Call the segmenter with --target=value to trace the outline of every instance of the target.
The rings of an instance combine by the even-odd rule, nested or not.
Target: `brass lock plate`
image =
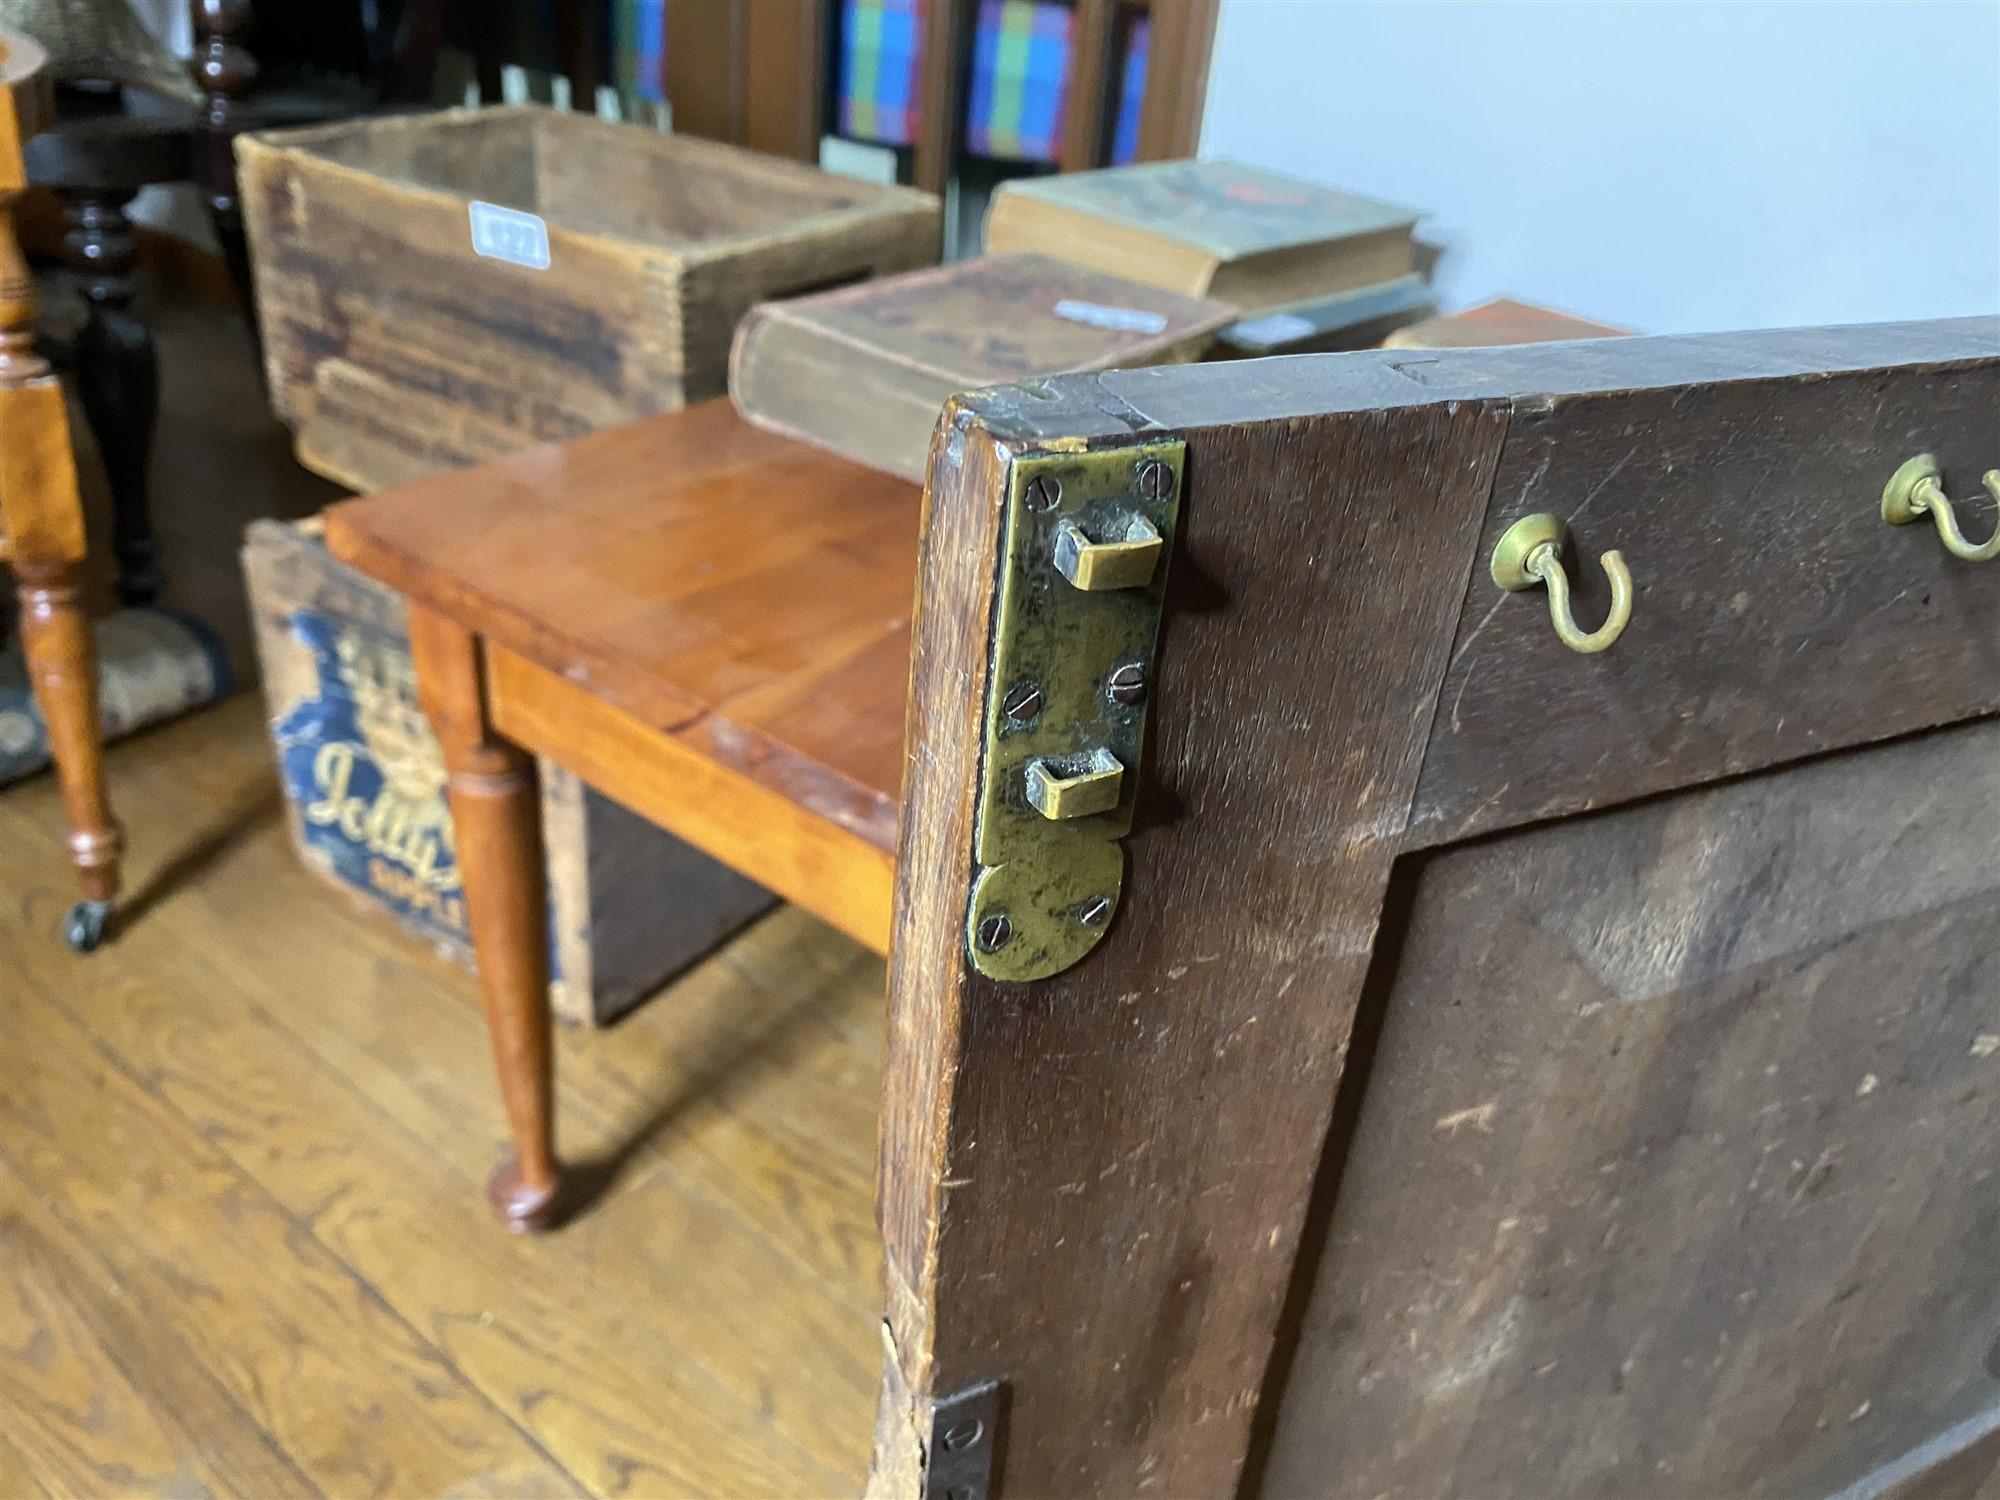
[[[974,851],[979,866],[968,913],[967,942],[974,968],[992,979],[1026,981],[1057,974],[1083,958],[1107,931],[1121,895],[1124,858],[1119,842],[1132,826],[1155,650],[1182,487],[1186,444],[1176,439],[1087,452],[1027,454],[1012,463],[1003,566],[986,703],[986,732]],[[1077,575],[1077,536],[1102,544],[1159,537],[1157,555],[1144,570],[1124,562]]]

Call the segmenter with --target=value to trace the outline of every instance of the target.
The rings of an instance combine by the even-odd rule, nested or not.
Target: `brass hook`
[[[1561,561],[1561,551],[1567,540],[1567,528],[1555,516],[1539,512],[1516,521],[1502,536],[1491,558],[1491,578],[1502,588],[1513,593],[1541,584],[1546,586],[1552,624],[1562,643],[1578,653],[1591,654],[1606,650],[1620,637],[1631,619],[1632,578],[1618,550],[1604,552],[1601,562],[1611,587],[1612,599],[1605,623],[1593,632],[1582,632],[1572,617],[1569,598],[1569,582]]]
[[[1973,545],[1960,530],[1952,504],[1945,495],[1940,481],[1941,470],[1933,455],[1925,454],[1912,458],[1899,467],[1884,490],[1881,503],[1881,516],[1892,525],[1909,525],[1928,513],[1934,520],[1943,545],[1953,555],[1969,562],[1982,562],[2000,555],[2000,525],[1984,544]],[[1982,480],[1987,490],[2000,503],[2000,469],[1987,471]]]

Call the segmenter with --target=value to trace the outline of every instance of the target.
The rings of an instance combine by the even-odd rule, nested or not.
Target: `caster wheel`
[[[70,947],[81,955],[97,950],[107,934],[112,914],[112,903],[103,901],[80,901],[71,909],[64,923],[64,937]]]

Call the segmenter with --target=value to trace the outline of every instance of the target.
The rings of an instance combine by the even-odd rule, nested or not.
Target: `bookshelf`
[[[847,0],[666,0],[665,85],[676,129],[811,160],[817,157],[822,135],[838,133],[842,27],[855,12]],[[1080,170],[1108,164],[1128,40],[1140,22],[1150,30],[1135,158],[1148,161],[1195,153],[1218,0],[1044,0],[1070,11],[1062,139],[1051,160],[1021,164],[1025,170]],[[916,126],[907,139],[875,140],[906,155],[902,176],[927,190],[944,193],[964,158],[969,79],[981,0],[913,0],[922,13],[911,103]]]
[[[556,0],[537,6],[532,50],[548,56],[507,60],[564,76],[564,98],[581,108],[599,107],[599,85],[666,101],[676,130],[810,161],[819,160],[823,138],[838,137],[894,152],[896,177],[949,198],[956,184],[978,192],[1010,174],[1094,169],[1118,158],[1159,161],[1196,153],[1219,0],[1005,0],[960,0]],[[455,40],[473,55],[482,96],[495,97],[503,38],[526,35],[513,8],[526,0],[467,5],[449,0],[408,0],[408,11],[450,16]],[[867,66],[903,71],[865,82],[884,93],[885,109],[869,98],[866,125],[843,127],[844,35],[863,13],[878,38],[897,25],[902,48],[871,54]],[[984,103],[1005,89],[1009,132],[980,117],[986,135],[1007,140],[980,151],[969,137],[968,117],[982,101],[974,61],[985,47]],[[1017,66],[1028,46],[1045,49],[1031,78],[990,65],[1002,54]],[[1119,121],[1129,72],[1141,91],[1136,120]],[[1134,68],[1134,42],[1143,27],[1144,68]],[[1010,40],[995,43],[996,28],[1013,28]],[[1011,128],[1032,114],[1037,128]]]

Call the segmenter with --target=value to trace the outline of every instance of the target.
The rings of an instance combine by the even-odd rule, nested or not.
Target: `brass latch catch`
[[[1046,819],[1061,820],[1082,817],[1113,810],[1118,804],[1124,772],[1123,766],[1108,749],[1099,748],[1083,759],[1081,766],[1063,767],[1046,759],[1031,761],[1027,767],[1025,789],[1028,803]]]
[[[1105,936],[1119,907],[1124,871],[1123,837],[1131,831],[1146,720],[1153,693],[1153,660],[1181,494],[1186,445],[1179,441],[1153,441],[1120,448],[1024,455],[1014,460],[985,710],[986,732],[974,848],[978,864],[967,915],[967,948],[975,970],[993,979],[1024,981],[1051,977],[1079,961]]]
[[[1165,543],[1151,522],[1141,515],[1120,517],[1116,536],[1104,542],[1092,542],[1077,523],[1065,521],[1057,528],[1054,557],[1056,570],[1077,589],[1093,591],[1144,587],[1151,580]]]

